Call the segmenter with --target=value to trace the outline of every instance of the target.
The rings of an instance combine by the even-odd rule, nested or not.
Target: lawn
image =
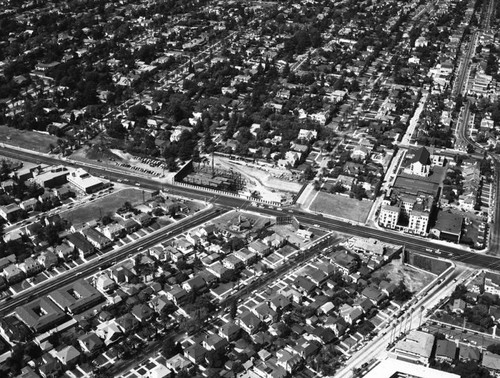
[[[61,216],[73,223],[82,223],[97,219],[107,214],[112,214],[116,212],[116,210],[123,206],[124,202],[129,202],[133,205],[142,203],[143,197],[142,190],[131,188],[117,191],[104,197],[88,203],[87,205],[71,210],[62,213]],[[149,194],[144,197],[149,198]]]
[[[0,127],[0,140],[7,145],[11,145],[40,152],[49,152],[49,145],[51,144],[55,146],[57,145],[57,137],[47,134],[43,134],[38,132],[23,130],[19,130],[2,125]]]
[[[363,223],[365,222],[373,203],[372,201],[361,201],[344,196],[331,194],[322,192],[319,192],[310,207],[310,211],[318,212],[324,214],[333,215],[337,217],[344,218],[353,221]]]

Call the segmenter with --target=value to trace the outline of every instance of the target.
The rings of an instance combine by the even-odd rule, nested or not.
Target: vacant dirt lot
[[[97,219],[105,215],[114,213],[118,209],[126,202],[130,202],[132,205],[142,203],[143,195],[142,190],[130,188],[131,189],[125,189],[115,192],[104,197],[88,203],[83,206],[62,213],[61,216],[73,223],[82,223]],[[150,198],[150,194],[146,192],[144,196],[146,200]]]
[[[5,126],[0,126],[0,140],[4,143],[23,148],[45,153],[49,152],[49,144],[57,145],[57,137],[51,135],[38,133],[38,132],[23,130],[19,130]]]
[[[387,277],[392,282],[396,284],[403,280],[407,288],[414,293],[418,293],[421,289],[430,283],[435,277],[433,274],[418,270],[410,266],[402,264],[400,260],[393,260],[392,262],[373,273],[373,277],[380,277],[378,278]]]
[[[365,222],[373,203],[372,201],[361,201],[344,196],[331,194],[323,192],[319,192],[309,208],[312,212],[317,212],[347,219],[353,221],[363,223]]]

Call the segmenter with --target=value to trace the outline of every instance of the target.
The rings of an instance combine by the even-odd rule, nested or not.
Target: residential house
[[[74,196],[74,192],[69,188],[65,186],[62,187],[54,189],[54,192],[57,197],[61,200],[64,200]]]
[[[239,269],[244,267],[244,264],[242,260],[236,256],[234,252],[233,253],[226,256],[222,261],[222,263],[226,268],[231,269]]]
[[[234,252],[234,254],[237,258],[241,260],[245,266],[248,266],[252,264],[256,261],[257,257],[257,253],[251,251],[247,248],[243,248],[239,250]]]
[[[83,335],[78,338],[78,342],[82,351],[86,354],[91,356],[95,356],[100,353],[104,346],[103,341],[94,333],[89,333]]]
[[[481,366],[491,371],[496,373],[500,372],[500,355],[488,351],[484,351],[483,354],[482,363],[481,361]]]
[[[100,274],[95,280],[95,285],[98,290],[102,292],[107,293],[115,289],[116,287],[116,283],[106,274]]]
[[[480,359],[481,355],[481,353],[479,349],[475,347],[461,344],[459,350],[459,359],[461,362],[465,362],[465,363],[470,361],[475,362],[477,363]]]
[[[16,220],[20,214],[22,209],[17,205],[17,204],[13,203],[12,204],[4,205],[5,206],[0,206],[0,217],[1,217],[8,222],[11,222]]]
[[[40,375],[44,378],[51,378],[60,376],[62,368],[60,361],[55,358],[46,352],[42,357],[42,361],[40,366],[38,368]]]
[[[277,320],[277,313],[273,310],[270,307],[266,302],[262,302],[250,310],[263,322],[269,324]]]
[[[121,236],[125,231],[125,229],[123,225],[119,223],[111,223],[102,229],[102,234],[106,237],[111,240],[116,240],[121,237]]]
[[[82,233],[76,232],[78,233],[73,233],[66,236],[67,242],[71,248],[76,248],[82,258],[87,257],[95,252],[93,244],[88,241]]]
[[[207,350],[200,345],[196,343],[184,349],[184,356],[195,365],[199,365],[202,363],[207,352]]]
[[[124,283],[130,283],[131,281],[135,276],[129,269],[123,266],[119,266],[119,267],[112,269],[110,274],[110,278],[112,278],[115,282],[119,284]]]
[[[386,298],[386,295],[380,290],[374,286],[368,286],[363,290],[361,294],[365,297],[369,299],[374,305],[378,305],[381,302]]]
[[[96,328],[95,332],[98,337],[102,339],[105,345],[108,346],[116,342],[122,336],[122,332],[115,320],[110,320],[100,323]]]
[[[229,345],[228,341],[224,338],[217,334],[211,333],[210,335],[206,335],[205,339],[202,341],[202,345],[205,349],[209,351],[213,350],[218,351],[224,351],[227,346]]]
[[[124,219],[119,221],[118,224],[120,224],[128,234],[132,233],[136,231],[140,228],[140,224],[135,221],[134,219],[130,218],[126,219]]]
[[[154,312],[150,307],[145,304],[138,304],[133,307],[131,312],[133,316],[134,316],[141,322],[145,322],[151,319],[152,316]]]
[[[463,300],[459,298],[454,300],[452,306],[451,311],[456,314],[463,314],[466,308],[466,302]]]
[[[44,251],[39,255],[38,260],[39,264],[43,266],[45,269],[49,269],[57,265],[58,263],[58,257],[55,252],[49,251]]]
[[[71,259],[73,254],[74,249],[75,248],[65,243],[63,243],[55,247],[55,252],[59,258],[60,258],[64,261],[67,261]]]
[[[19,206],[24,210],[28,212],[34,211],[38,203],[38,200],[35,198],[31,198],[21,202]]]
[[[182,288],[188,292],[195,291],[195,292],[199,292],[205,288],[206,288],[206,283],[203,279],[203,278],[197,275],[182,283]]]
[[[19,264],[19,267],[28,277],[33,276],[43,271],[44,267],[35,259],[31,257],[28,257],[23,263]]]
[[[294,287],[305,295],[309,294],[316,289],[317,286],[309,279],[303,276],[298,276],[294,281]]]
[[[105,236],[100,232],[93,228],[89,227],[80,231],[93,246],[101,250],[106,248],[110,246],[113,242]]]
[[[188,294],[187,291],[178,285],[174,285],[166,294],[167,298],[171,301],[176,305],[178,306],[183,303],[183,301],[187,298]]]
[[[131,333],[139,327],[140,323],[140,321],[135,316],[130,313],[126,313],[115,320],[120,329],[123,333],[125,335],[131,334]]]
[[[239,337],[241,329],[239,326],[232,322],[228,322],[224,324],[219,328],[219,335],[224,338],[228,341],[230,342],[235,340]]]
[[[61,363],[63,365],[67,368],[70,368],[75,366],[78,362],[80,357],[80,353],[74,346],[70,345],[63,348],[59,351],[56,353],[56,357]]]
[[[302,361],[301,357],[298,355],[283,349],[276,352],[277,361],[276,364],[280,366],[286,370],[290,375],[298,368]]]
[[[12,284],[21,281],[25,278],[25,274],[16,264],[12,264],[7,266],[3,269],[3,275],[9,284]]]
[[[450,363],[455,360],[456,357],[457,347],[454,341],[443,339],[441,340],[437,340],[436,346],[435,359],[439,361],[442,361]]]
[[[132,218],[142,227],[145,227],[149,225],[152,221],[153,218],[149,214],[145,213],[141,213]]]
[[[273,233],[272,235],[265,237],[262,241],[263,243],[272,248],[276,249],[281,247],[285,244],[286,240],[286,239],[276,233]]]
[[[240,318],[238,320],[239,326],[246,332],[251,335],[252,334],[256,332],[257,332],[261,325],[262,324],[260,319],[253,312],[249,311],[245,311],[245,312],[241,314]]]
[[[177,354],[166,361],[166,367],[170,369],[177,373],[181,371],[189,369],[192,365],[191,361],[179,354]]]

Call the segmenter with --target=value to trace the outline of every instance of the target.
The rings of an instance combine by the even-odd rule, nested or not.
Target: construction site
[[[245,188],[246,181],[241,174],[232,170],[228,170],[214,167],[213,158],[210,164],[206,160],[198,163],[188,162],[174,177],[174,181],[219,190],[235,193],[237,193]]]

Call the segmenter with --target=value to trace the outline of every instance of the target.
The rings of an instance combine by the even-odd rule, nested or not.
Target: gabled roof
[[[81,344],[84,345],[87,350],[92,353],[93,352],[99,349],[104,345],[101,339],[94,333],[90,333],[80,336],[78,339]]]
[[[457,348],[455,343],[449,340],[443,339],[445,340],[439,340],[437,341],[436,350],[436,357],[448,358],[449,359],[453,360],[455,359],[456,351]]]
[[[61,350],[57,353],[57,357],[61,362],[62,363],[66,365],[66,364],[74,362],[80,355],[80,353],[75,347],[71,346],[67,346]]]

